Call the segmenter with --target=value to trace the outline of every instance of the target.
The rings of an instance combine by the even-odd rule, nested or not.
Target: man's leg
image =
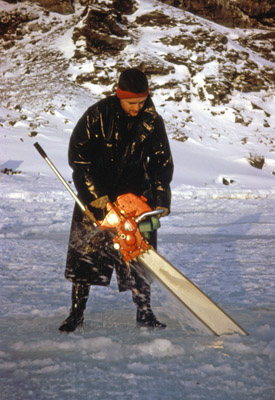
[[[138,325],[151,327],[158,328],[165,328],[166,325],[157,320],[151,308],[151,294],[150,285],[141,278],[141,277],[135,276],[136,283],[135,287],[132,291],[132,295],[133,301],[137,308],[137,316],[136,318]]]
[[[84,320],[84,313],[89,295],[90,285],[81,284],[77,283],[73,283],[72,288],[72,306],[68,318],[62,322],[59,328],[60,332],[73,332],[77,327],[82,325]]]
[[[132,291],[132,295],[133,301],[137,307],[137,323],[141,326],[147,326],[159,328],[165,328],[166,325],[157,320],[151,308],[151,293],[150,284],[146,282],[144,278],[134,269],[135,288]],[[148,239],[150,244],[156,249],[157,247],[157,232],[156,230],[150,233],[150,237]]]

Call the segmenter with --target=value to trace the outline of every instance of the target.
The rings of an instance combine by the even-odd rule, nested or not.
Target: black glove
[[[163,209],[163,212],[162,213],[157,215],[158,218],[164,217],[168,215],[170,211],[169,210],[168,208],[162,206],[158,206],[157,205],[156,210],[161,209]]]

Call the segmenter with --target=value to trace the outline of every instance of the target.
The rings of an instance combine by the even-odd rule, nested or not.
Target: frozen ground
[[[44,177],[28,179],[7,176],[2,179],[1,212],[1,351],[1,400],[20,399],[109,399],[196,399],[249,399],[274,400],[275,345],[274,266],[275,212],[274,198],[237,199],[211,198],[204,192],[194,199],[175,189],[172,214],[164,220],[160,231],[159,252],[189,277],[220,305],[250,333],[249,337],[231,336],[216,337],[197,328],[196,321],[185,321],[184,314],[154,283],[153,288],[153,302],[156,314],[169,325],[165,330],[151,331],[135,328],[135,311],[129,293],[118,294],[114,278],[110,288],[97,288],[92,291],[86,313],[86,322],[83,330],[71,335],[60,335],[57,328],[60,322],[66,316],[70,301],[70,284],[64,280],[63,275],[70,220],[73,202],[56,179]]]
[[[50,31],[31,31],[6,51],[1,48],[0,167],[12,170],[15,175],[0,174],[0,245],[1,305],[0,380],[1,400],[95,400],[168,400],[275,400],[275,288],[274,265],[275,214],[274,91],[271,86],[258,92],[235,91],[227,104],[211,106],[211,95],[202,101],[197,94],[200,87],[204,88],[206,76],[222,78],[219,74],[227,67],[248,68],[242,59],[232,62],[226,57],[230,51],[247,52],[251,61],[262,67],[274,68],[274,64],[239,44],[238,38],[250,36],[250,31],[224,28],[152,0],[139,0],[138,9],[129,19],[158,10],[178,20],[172,29],[167,26],[140,27],[135,43],[126,47],[122,57],[86,60],[82,65],[71,59],[75,49],[71,37],[75,22],[72,16],[48,15],[32,5],[31,9],[40,15],[41,26],[51,26]],[[111,81],[117,73],[113,66],[123,58],[127,67],[136,51],[144,60],[161,59],[171,51],[195,61],[200,54],[181,45],[176,47],[162,44],[160,38],[181,35],[183,25],[186,33],[192,37],[196,32],[222,34],[228,38],[228,43],[222,53],[208,49],[216,61],[205,62],[203,70],[191,77],[184,65],[175,65],[173,76],[154,76],[152,82],[165,85],[153,91],[153,99],[159,112],[163,115],[170,138],[189,136],[186,142],[170,140],[175,163],[172,214],[163,220],[159,236],[159,252],[191,279],[250,333],[247,337],[237,335],[217,337],[204,331],[155,284],[152,289],[155,313],[169,326],[163,331],[138,330],[135,325],[135,311],[129,293],[118,294],[114,278],[109,289],[94,288],[87,305],[85,329],[70,335],[59,335],[58,326],[67,315],[70,304],[70,284],[63,277],[73,200],[32,146],[37,140],[67,180],[72,179],[66,156],[71,130],[86,108],[104,95],[104,87],[86,84],[86,88],[75,85],[74,78],[82,71],[92,71],[94,66],[102,65]],[[166,101],[174,91],[164,87],[171,79],[176,81],[185,94],[190,95],[190,101]],[[253,168],[248,162],[250,154],[264,158],[265,162],[262,169]],[[30,8],[27,3],[9,4],[0,0],[1,9]],[[77,5],[78,18],[83,10]]]

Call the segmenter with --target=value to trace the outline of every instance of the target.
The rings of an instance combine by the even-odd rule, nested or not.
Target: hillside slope
[[[15,147],[20,150],[20,171],[37,173],[28,155],[33,142],[38,140],[50,149],[53,145],[62,165],[71,129],[88,105],[114,91],[118,75],[123,68],[130,66],[140,67],[149,75],[152,96],[158,110],[164,117],[176,159],[185,160],[184,166],[179,161],[175,176],[175,185],[212,186],[233,185],[237,187],[274,187],[275,170],[274,143],[274,61],[272,57],[272,40],[257,44],[256,36],[267,35],[267,31],[234,29],[226,28],[178,9],[153,0],[131,2],[133,7],[119,8],[115,2],[103,1],[87,8],[79,3],[75,4],[75,13],[66,15],[46,11],[38,6],[27,2],[12,5],[0,0],[2,25],[1,48],[1,92],[0,151],[1,169],[17,164],[9,161],[17,158]],[[254,38],[254,50],[251,49],[250,35]],[[63,171],[69,175],[69,169]]]

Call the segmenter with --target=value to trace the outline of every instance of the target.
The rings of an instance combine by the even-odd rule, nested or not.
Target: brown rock
[[[50,11],[55,12],[62,14],[70,14],[74,13],[74,11],[73,0],[32,0],[33,3],[36,3],[46,9]],[[3,0],[9,3],[18,3],[18,2],[17,0]],[[19,2],[22,2],[27,1],[25,0],[19,0]]]
[[[10,12],[4,11],[0,11],[0,38],[2,38],[6,41],[11,41],[20,37],[22,37],[21,26],[26,23],[34,20],[39,18],[37,14],[22,12],[15,10]]]
[[[138,6],[136,1],[134,0],[113,0],[113,5],[114,9],[115,9],[122,14],[124,14],[128,15],[132,14],[137,10]]]
[[[84,26],[80,28],[75,28],[73,35],[73,39],[75,43],[80,39],[84,39],[86,42],[86,51],[94,54],[109,53],[115,54],[124,49],[128,41],[123,37],[127,36],[127,31],[118,20],[120,16],[111,10],[94,8],[94,9],[89,10],[87,17],[83,22]],[[77,55],[77,58],[80,58],[79,50]]]
[[[260,156],[253,154],[250,153],[249,157],[247,159],[250,165],[255,168],[260,169],[262,169],[264,167],[265,163],[265,158],[262,156]]]
[[[84,39],[86,43],[85,50],[87,53],[100,54],[110,54],[114,55],[122,51],[129,41],[127,29],[124,23],[125,22],[117,11],[112,8],[100,7],[102,8],[96,7],[89,9],[86,17],[83,21],[83,26],[80,28],[75,28],[73,35],[73,39],[76,44],[79,39]],[[78,58],[85,57],[85,54],[78,49],[74,57]]]
[[[214,21],[220,24],[231,27],[255,27],[259,25],[259,23],[270,26],[274,26],[275,5],[273,0],[241,0],[237,1],[231,0],[232,1],[224,0],[159,0],[164,3],[178,7],[200,16]]]
[[[62,14],[70,14],[74,13],[74,11],[73,0],[33,0],[33,2],[35,2],[44,8],[50,11],[55,12]]]
[[[142,26],[174,26],[176,25],[176,21],[168,16],[168,15],[162,13],[158,11],[155,11],[148,14],[145,14],[140,16],[136,18],[136,23]]]

